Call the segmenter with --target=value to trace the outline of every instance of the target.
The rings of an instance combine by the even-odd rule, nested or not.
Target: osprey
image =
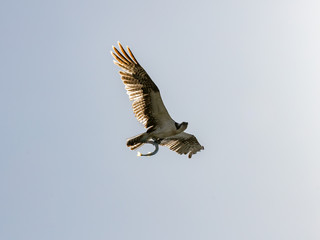
[[[138,152],[138,156],[150,156],[155,154],[158,150],[158,145],[166,146],[179,154],[188,154],[189,159],[190,157],[199,151],[204,149],[204,147],[200,145],[195,136],[194,136],[183,131],[189,126],[187,122],[178,123],[173,120],[169,114],[161,98],[159,90],[147,73],[138,62],[132,53],[129,47],[127,46],[128,54],[124,49],[119,41],[118,44],[121,52],[112,45],[114,52],[111,51],[112,56],[115,58],[114,63],[124,70],[120,72],[121,78],[129,95],[129,99],[133,101],[132,105],[135,116],[139,122],[141,122],[147,130],[146,132],[138,135],[127,140],[127,145],[132,150],[136,149],[146,143],[152,143],[155,147],[155,151],[147,154],[142,154]]]

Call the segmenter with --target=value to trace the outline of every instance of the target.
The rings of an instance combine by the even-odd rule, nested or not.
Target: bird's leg
[[[144,143],[148,143],[151,144],[155,146],[155,150],[152,152],[146,153],[148,154],[143,154],[139,152],[138,151],[137,156],[150,156],[154,155],[158,152],[159,148],[159,144],[160,142],[158,140],[154,139],[153,140],[149,140]]]

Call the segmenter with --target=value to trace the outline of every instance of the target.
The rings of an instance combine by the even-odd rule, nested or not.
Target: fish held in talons
[[[155,141],[150,141],[152,140],[148,141],[145,143],[150,144],[151,144],[155,146],[155,150],[153,152],[149,152],[146,154],[142,154],[141,152],[137,152],[137,156],[152,156],[156,154],[158,152],[159,148],[159,143]]]

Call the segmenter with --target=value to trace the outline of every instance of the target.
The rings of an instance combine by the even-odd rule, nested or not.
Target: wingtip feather
[[[128,51],[134,62],[139,65],[138,61],[137,61],[130,48],[127,46]]]

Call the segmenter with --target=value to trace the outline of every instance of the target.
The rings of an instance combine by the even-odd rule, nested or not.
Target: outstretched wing
[[[193,154],[194,154],[204,149],[204,147],[200,145],[200,144],[194,135],[193,135],[183,132],[180,133],[171,137],[168,137],[164,139],[160,142],[160,145],[169,147],[169,149],[174,151],[178,153],[179,154],[188,154],[188,157],[191,158]]]
[[[168,121],[173,121],[164,105],[160,95],[159,89],[151,79],[147,73],[140,65],[132,53],[129,47],[126,47],[130,55],[126,52],[120,43],[118,42],[119,47],[121,52],[113,46],[114,53],[111,50],[111,53],[115,59],[114,63],[120,67],[124,71],[120,71],[121,78],[129,95],[129,99],[133,101],[132,105],[135,116],[139,122],[141,122],[147,128],[152,127],[150,126],[160,125]]]

